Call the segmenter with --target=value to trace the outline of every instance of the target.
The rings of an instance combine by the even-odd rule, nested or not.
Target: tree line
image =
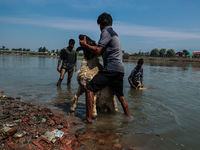
[[[53,50],[49,51],[44,45],[44,47],[40,47],[38,48],[38,52],[44,52],[51,53],[49,52],[56,53],[58,56],[59,54],[59,50],[57,49],[58,50]],[[31,51],[31,49],[23,48],[13,48],[10,50],[15,51]],[[4,47],[6,46],[2,46],[0,49],[1,50],[9,50],[11,49]]]
[[[160,57],[171,57],[175,56],[176,53],[175,53],[174,49],[168,49],[168,50],[164,48],[161,48],[160,50],[157,48],[152,49],[150,52],[141,52],[141,51],[138,53],[132,53],[131,55],[140,56],[145,56]],[[49,51],[44,45],[44,47],[40,47],[38,48],[38,52],[57,53],[55,54],[60,55],[60,50],[56,49],[57,50],[53,50]],[[22,48],[13,48],[10,50],[14,51],[31,51],[30,49]],[[191,53],[188,52],[188,50],[185,49],[181,51],[186,55]],[[9,50],[9,49],[4,46],[3,45],[1,49],[0,47],[0,50]],[[124,55],[130,55],[130,54],[129,53],[125,53],[124,49],[123,51],[122,51]],[[84,54],[82,53],[77,52],[78,55],[81,56]]]
[[[150,52],[141,52],[141,51],[138,53],[131,54],[131,55],[140,56],[145,56],[160,57],[171,57],[175,56],[176,52],[175,53],[174,49],[168,49],[168,50],[164,48],[161,48],[160,50],[157,48],[152,49]],[[184,50],[181,51],[186,55],[191,54],[187,51],[189,50],[184,49]],[[126,54],[128,53],[123,53]]]

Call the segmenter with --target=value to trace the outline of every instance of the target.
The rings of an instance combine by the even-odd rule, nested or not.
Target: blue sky
[[[176,51],[181,51],[186,48],[191,53],[196,50],[200,50],[200,12],[199,8],[200,4],[200,0],[0,0],[0,47],[5,46],[10,49],[15,48],[29,48],[33,51],[38,51],[38,47],[45,46],[48,50],[59,49],[67,46],[69,38],[74,38],[76,41],[75,47],[79,46],[78,35],[81,34],[85,34],[89,36],[97,42],[98,42],[100,34],[100,29],[96,22],[97,18],[101,13],[106,12],[111,14],[113,18],[113,27],[119,36],[123,50],[128,53],[149,52],[154,48],[159,48],[173,49]]]

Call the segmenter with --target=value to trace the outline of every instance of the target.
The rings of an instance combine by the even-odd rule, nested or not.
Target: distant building
[[[185,53],[183,52],[178,52],[174,55],[177,57],[185,57]]]
[[[187,54],[186,57],[188,58],[192,58],[193,56],[193,54]]]
[[[200,51],[194,51],[193,56],[193,57],[198,58],[200,57]]]
[[[128,53],[123,53],[123,59],[128,59],[130,54]]]
[[[57,56],[57,54],[55,53],[50,53],[50,56]]]

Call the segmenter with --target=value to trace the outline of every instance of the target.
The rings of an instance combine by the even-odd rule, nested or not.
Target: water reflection
[[[57,87],[57,94],[58,92],[57,97],[56,99],[59,101],[68,101],[72,100],[72,99],[74,95],[72,91],[71,85],[66,86],[65,88],[61,87],[63,86]]]
[[[78,103],[77,107],[75,111],[76,112],[70,112],[70,107],[71,107],[73,103],[74,89],[70,86],[72,85],[69,85],[63,88],[62,86],[58,87],[57,86],[57,91],[58,93],[54,102],[53,102],[56,107],[60,108],[64,111],[70,116],[74,116],[79,118],[83,120],[85,118],[86,110],[85,105],[84,105],[80,103]]]
[[[128,95],[130,99],[139,100],[141,99],[143,92],[143,90],[138,90],[131,88],[128,90]]]

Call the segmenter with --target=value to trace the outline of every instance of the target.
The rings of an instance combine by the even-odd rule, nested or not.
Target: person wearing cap
[[[68,72],[67,86],[68,85],[70,85],[72,76],[73,74],[74,68],[75,66],[75,72],[77,72],[77,65],[76,60],[77,62],[77,56],[76,51],[73,50],[75,42],[75,40],[74,39],[70,39],[68,45],[69,43],[68,47],[63,48],[61,51],[60,56],[58,61],[57,70],[59,73],[60,71],[60,76],[58,82],[57,81],[57,86],[60,86],[62,81],[64,78],[65,73]],[[62,64],[60,68],[60,66],[62,60]]]
[[[86,100],[86,117],[84,121],[87,122],[92,122],[92,113],[94,97],[94,93],[102,89],[106,86],[110,86],[113,91],[113,92],[117,97],[121,104],[125,114],[128,116],[130,115],[128,104],[125,98],[124,97],[123,88],[124,66],[122,60],[122,51],[120,41],[118,36],[116,32],[113,30],[112,25],[113,21],[111,15],[106,13],[102,13],[98,18],[97,20],[97,24],[100,25],[101,35],[97,46],[91,46],[86,43],[86,37],[84,37],[84,40],[80,40],[79,42],[81,46],[88,50],[93,54],[102,55],[104,67],[103,70],[99,71],[97,75],[95,75],[93,79],[85,86]]]

